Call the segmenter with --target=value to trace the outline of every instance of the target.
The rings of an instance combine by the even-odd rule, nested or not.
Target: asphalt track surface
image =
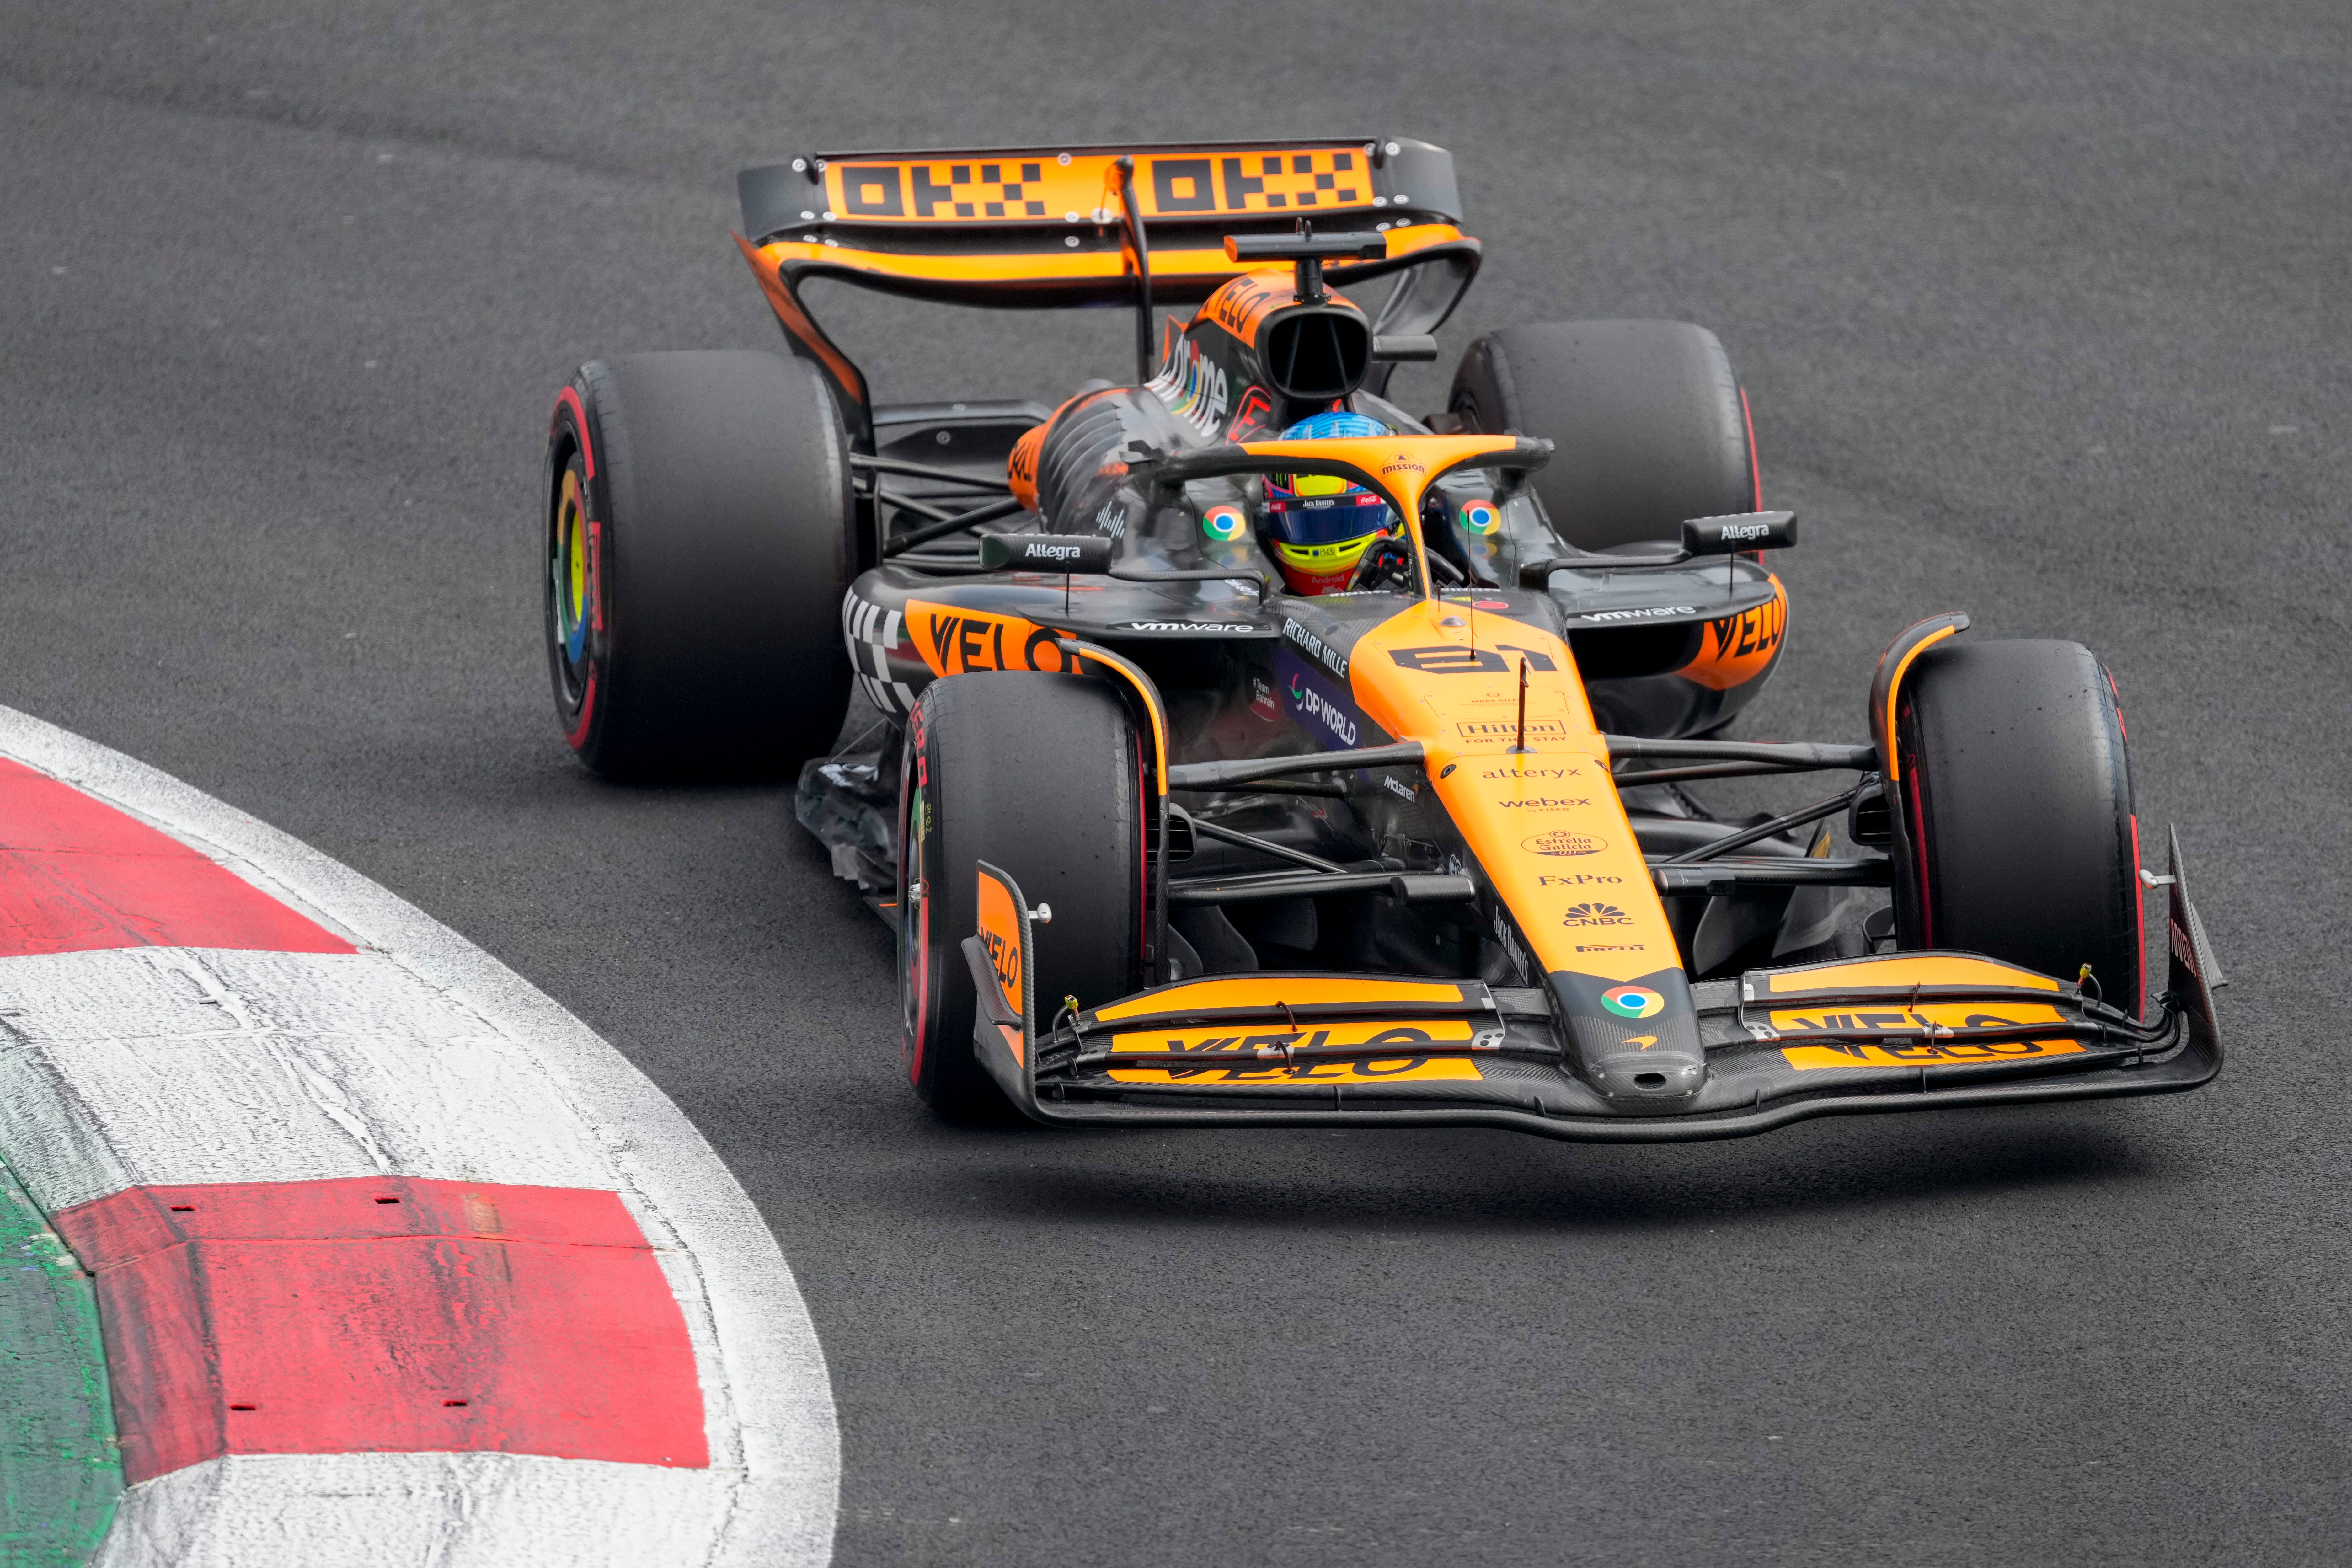
[[[12,3],[0,35],[0,699],[169,770],[349,862],[487,947],[603,1031],[687,1108],[759,1201],[796,1270],[829,1357],[844,1431],[841,1563],[2292,1563],[2352,1542],[2346,1052],[2347,552],[2352,16],[2339,3],[1658,5],[892,7]],[[1520,319],[1662,315],[1717,328],[1753,395],[1767,500],[1804,514],[1788,660],[1743,733],[1858,740],[1869,660],[1910,619],[1965,606],[1989,634],[2077,637],[2111,661],[2132,728],[2144,823],[2179,823],[2224,963],[2231,1065],[2215,1089],[2177,1100],[1823,1122],[1730,1145],[1595,1150],[1486,1132],[1076,1135],[937,1128],[898,1083],[887,942],[772,792],[608,788],[571,763],[548,709],[531,506],[550,395],[573,363],[595,353],[775,341],[728,233],[738,164],[812,148],[1384,132],[1451,146],[1488,268],[1443,344]],[[1126,363],[1126,318],[957,315],[845,298],[832,314],[887,397],[1050,395]],[[1446,373],[1409,367],[1398,388],[1434,407]]]

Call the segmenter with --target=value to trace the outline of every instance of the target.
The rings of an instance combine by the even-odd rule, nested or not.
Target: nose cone
[[[1554,993],[1568,1024],[1573,1068],[1615,1107],[1634,1113],[1679,1110],[1706,1085],[1708,1071],[1685,975],[1679,970],[1660,971],[1629,983],[1565,973],[1550,975]]]
[[[1654,1049],[1616,1053],[1588,1064],[1588,1078],[1603,1095],[1612,1099],[1634,1100],[1684,1099],[1696,1093],[1705,1084],[1708,1071],[1702,1054],[1683,1050],[1664,1051]]]

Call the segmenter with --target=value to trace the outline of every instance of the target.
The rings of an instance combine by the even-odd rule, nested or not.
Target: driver
[[[1396,512],[1380,496],[1363,487],[1333,476],[1267,474],[1261,535],[1293,593],[1312,596],[1344,590],[1352,583],[1369,549],[1397,527]],[[1352,412],[1318,413],[1282,430],[1278,439],[1296,440],[1388,436],[1393,432],[1383,423]]]

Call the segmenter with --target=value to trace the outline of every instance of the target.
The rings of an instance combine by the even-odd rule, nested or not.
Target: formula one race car
[[[1044,1122],[1319,1126],[1490,1125],[1587,1141],[1726,1137],[1820,1114],[2186,1090],[2219,1070],[2214,962],[2171,847],[2168,877],[2142,871],[2125,731],[2112,679],[2078,644],[1966,639],[1966,616],[1936,616],[1894,638],[1869,685],[1864,744],[1721,739],[1780,661],[1788,601],[1764,553],[1797,542],[1791,514],[1763,510],[1745,397],[1712,333],[1673,321],[1567,321],[1493,331],[1467,350],[1444,412],[1415,416],[1384,396],[1394,363],[1423,359],[1478,267],[1443,149],[1385,140],[803,156],[742,174],[743,249],[793,352],[650,353],[583,366],[557,400],[545,474],[547,637],[562,726],[588,766],[637,778],[803,771],[799,812],[897,931],[905,1065],[917,1093],[950,1118],[1017,1108]],[[1138,364],[1131,384],[1088,383],[1066,401],[885,405],[802,304],[812,278],[972,306],[1133,306]],[[1725,821],[1688,788],[1698,780],[1817,772],[1849,775],[1818,803],[1776,816]],[[2168,887],[2166,985],[2146,1003],[2142,885]],[[1393,280],[1372,313],[1340,291]]]

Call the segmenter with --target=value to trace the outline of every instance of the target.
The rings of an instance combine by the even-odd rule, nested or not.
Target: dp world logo
[[[1665,1005],[1664,997],[1659,994],[1641,986],[1629,984],[1615,987],[1602,993],[1601,1003],[1611,1013],[1622,1017],[1637,1019],[1651,1017],[1662,1012]]]
[[[1308,725],[1327,731],[1342,747],[1356,747],[1360,731],[1357,717],[1342,701],[1328,695],[1286,649],[1283,660],[1292,666],[1286,692],[1293,713]]]

